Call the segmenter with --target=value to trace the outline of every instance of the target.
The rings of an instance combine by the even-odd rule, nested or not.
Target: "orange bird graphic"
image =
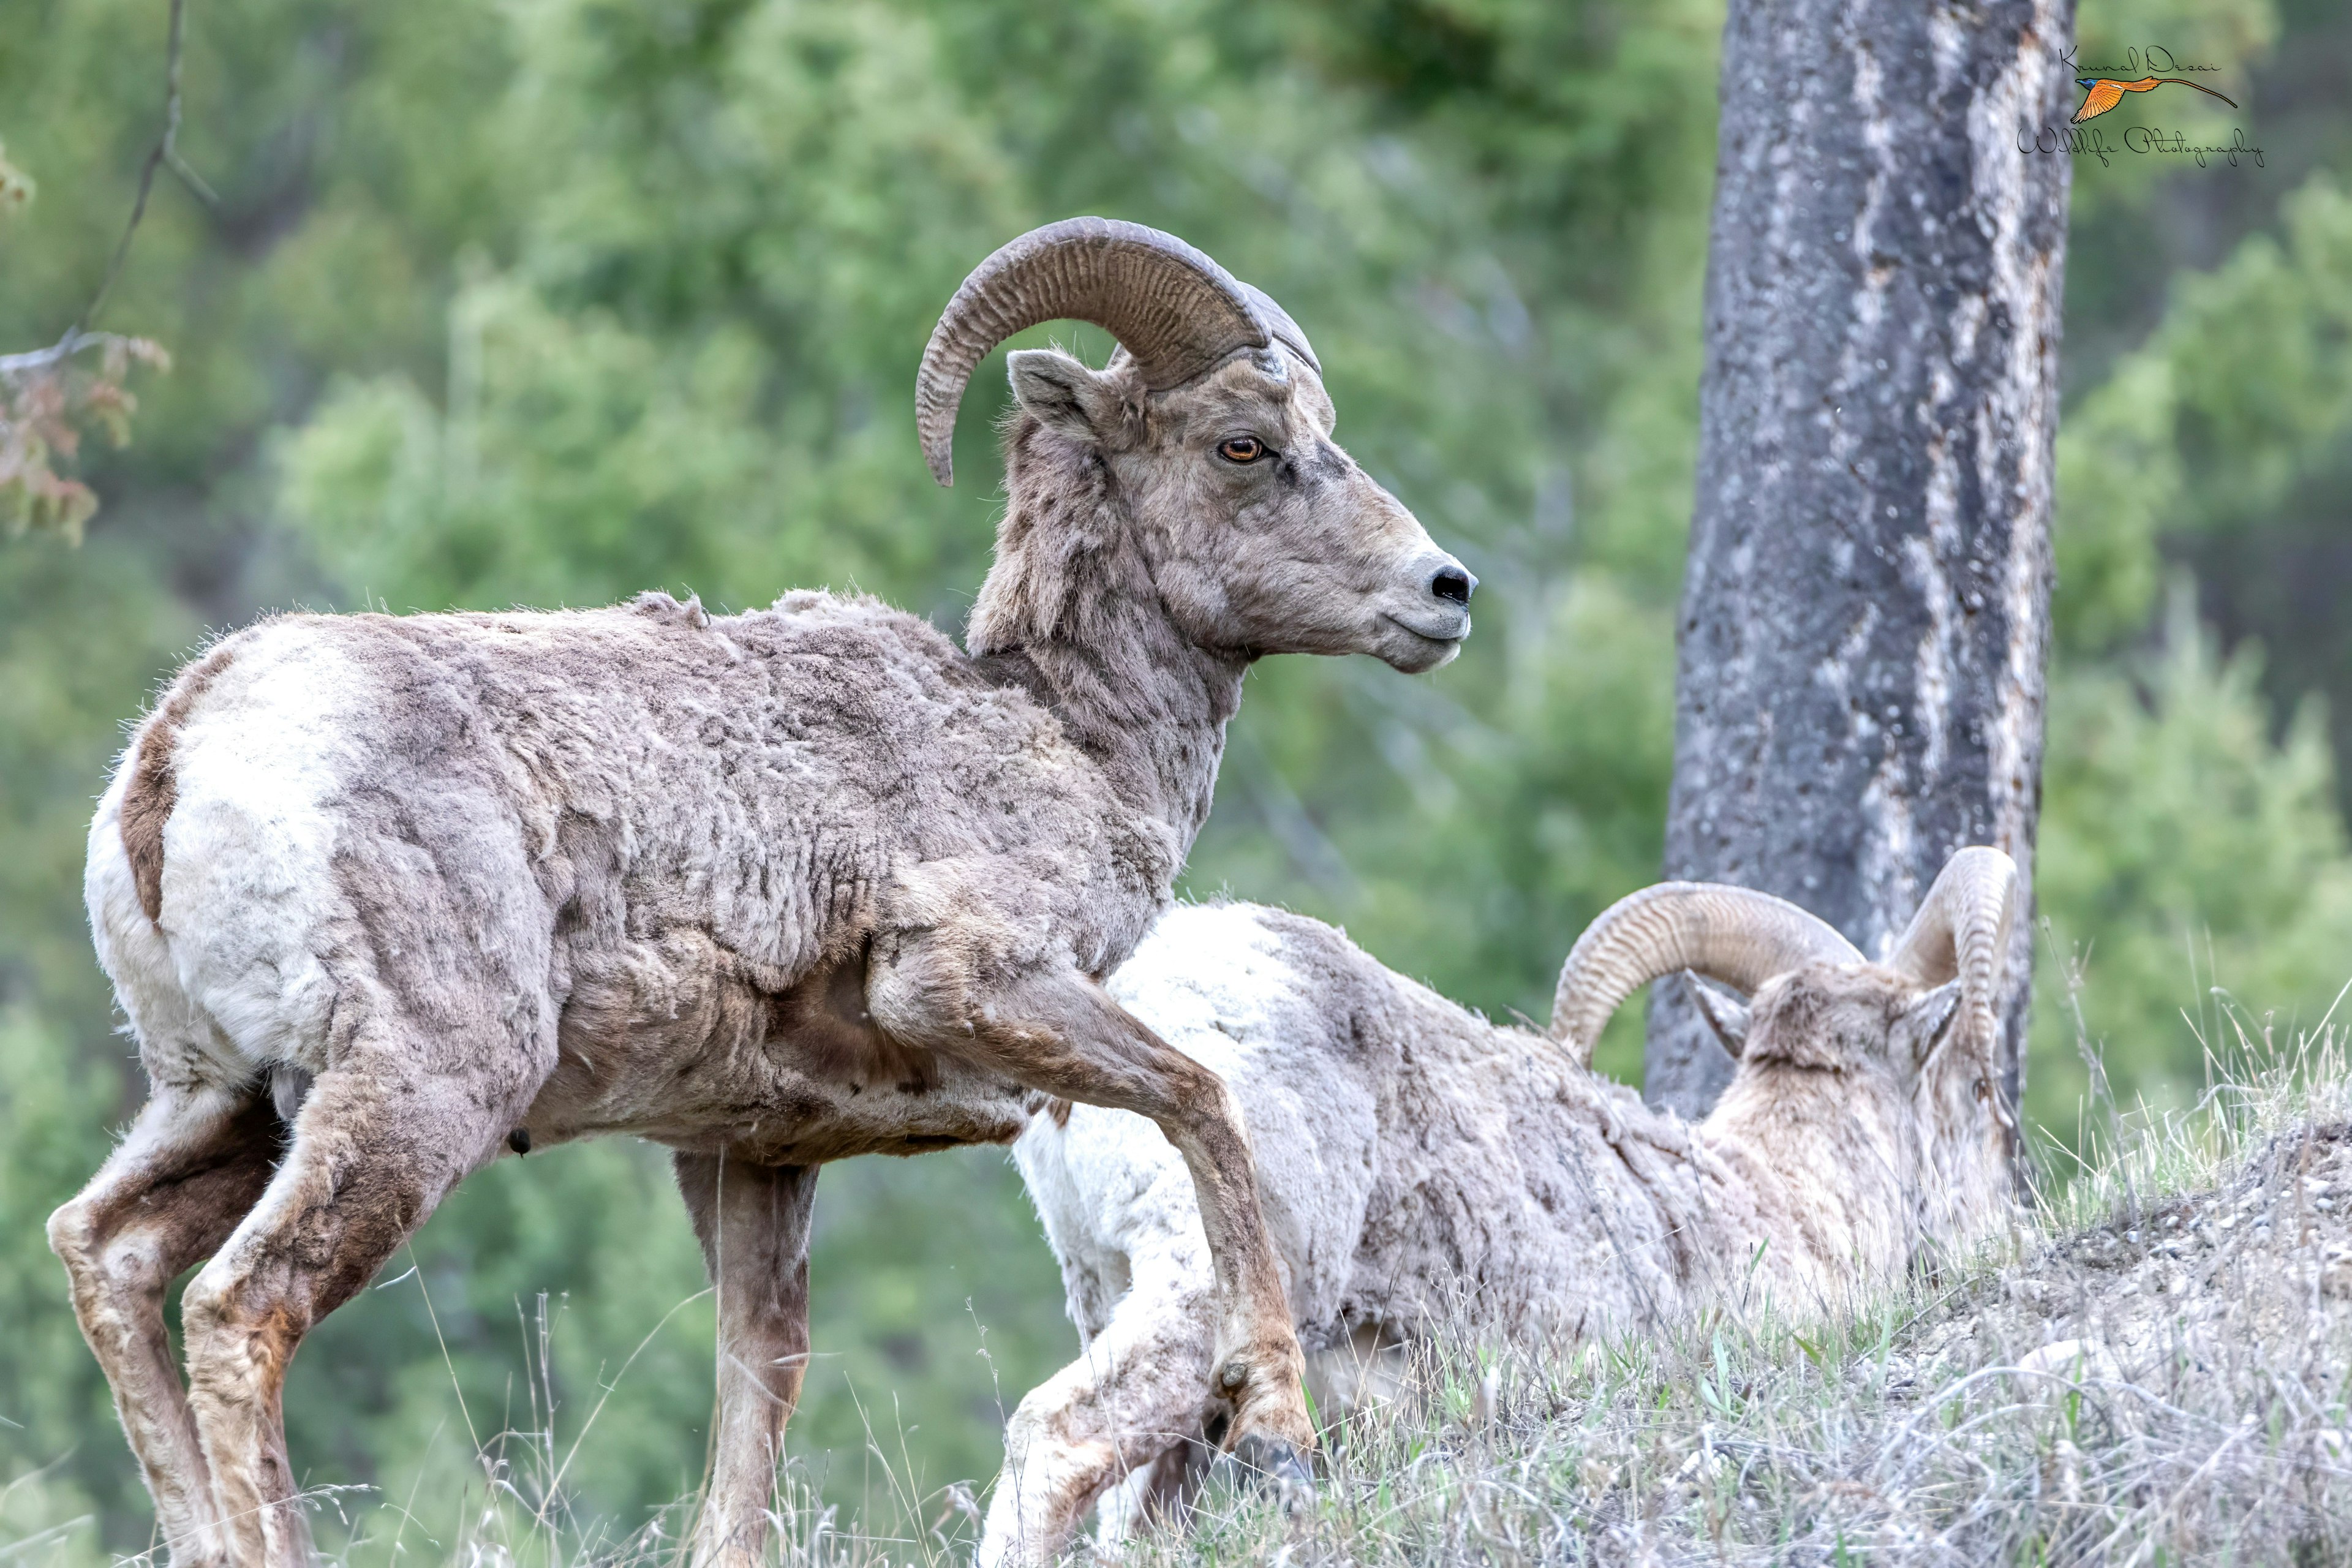
[[[2073,117],[2073,122],[2079,123],[2105,113],[2116,107],[2125,92],[2147,92],[2164,83],[2175,83],[2192,87],[2236,108],[2235,103],[2221,94],[2187,79],[2150,77],[2132,81],[2124,81],[2112,79],[2077,79],[2078,84],[2087,89],[2085,98]]]

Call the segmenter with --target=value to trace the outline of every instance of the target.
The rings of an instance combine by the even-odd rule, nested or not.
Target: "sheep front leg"
[[[1306,1480],[1314,1436],[1302,1393],[1303,1362],[1277,1262],[1261,1216],[1250,1147],[1238,1104],[1219,1076],[1166,1043],[1087,977],[1069,968],[1033,969],[985,986],[975,982],[971,934],[933,929],[877,943],[868,976],[868,1009],[878,1026],[900,1041],[957,1057],[1050,1095],[1138,1113],[1155,1122],[1185,1161],[1194,1185],[1214,1277],[1217,1323],[1211,1393],[1232,1409],[1230,1450],[1244,1466],[1286,1479]]]
[[[716,1434],[713,1475],[694,1538],[692,1560],[697,1568],[749,1568],[761,1558],[769,1529],[771,1496],[784,1429],[803,1386],[809,1346],[807,1249],[818,1168],[763,1166],[718,1154],[681,1153],[676,1157],[677,1174],[719,1297],[719,1389],[713,1429]]]
[[[1170,1237],[1170,1253],[1132,1259],[1132,1281],[1102,1332],[1094,1337],[1079,1358],[1024,1397],[1007,1426],[1005,1461],[994,1489],[976,1559],[977,1568],[1003,1568],[1052,1562],[1069,1543],[1087,1506],[1132,1477],[1150,1481],[1171,1453],[1203,1436],[1202,1392],[1214,1362],[1214,1288],[1196,1234]],[[1139,1506],[1115,1511],[1105,1505],[1104,1544],[1118,1541],[1143,1510]]]

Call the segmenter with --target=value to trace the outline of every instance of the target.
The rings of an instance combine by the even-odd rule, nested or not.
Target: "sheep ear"
[[[1928,992],[1910,1007],[1907,1014],[1916,1062],[1923,1064],[1949,1035],[1958,1014],[1960,995],[1959,981],[1951,981]]]
[[[1734,993],[1691,972],[1684,972],[1688,991],[1696,1003],[1698,1010],[1728,1055],[1736,1060],[1743,1056],[1751,1018],[1746,1001]]]
[[[1055,349],[1017,351],[1008,355],[1008,376],[1014,397],[1024,410],[1073,439],[1100,445],[1106,434],[1118,427],[1121,399],[1107,379],[1073,357]]]

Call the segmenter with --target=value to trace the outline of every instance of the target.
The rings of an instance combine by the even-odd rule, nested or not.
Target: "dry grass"
[[[1434,1348],[1419,1367],[1419,1402],[1362,1421],[1335,1445],[1322,1493],[1287,1514],[1265,1500],[1213,1500],[1188,1536],[1167,1531],[1126,1553],[1138,1563],[1249,1560],[1364,1563],[2352,1563],[2352,1086],[2335,1044],[2284,1059],[2240,1038],[2249,1067],[2185,1117],[2113,1121],[2097,1161],[2035,1204],[2037,1222],[1996,1248],[1820,1327],[1719,1314],[1664,1338],[1525,1356],[1474,1342]]]

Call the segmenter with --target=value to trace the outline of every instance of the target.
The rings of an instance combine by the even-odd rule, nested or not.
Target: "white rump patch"
[[[179,984],[233,1047],[247,1069],[277,1063],[320,1070],[333,990],[320,960],[328,922],[341,904],[331,869],[337,822],[330,805],[341,792],[362,680],[347,658],[311,628],[295,621],[266,627],[238,647],[235,658],[194,703],[173,753],[178,796],[164,829],[162,923]]]

